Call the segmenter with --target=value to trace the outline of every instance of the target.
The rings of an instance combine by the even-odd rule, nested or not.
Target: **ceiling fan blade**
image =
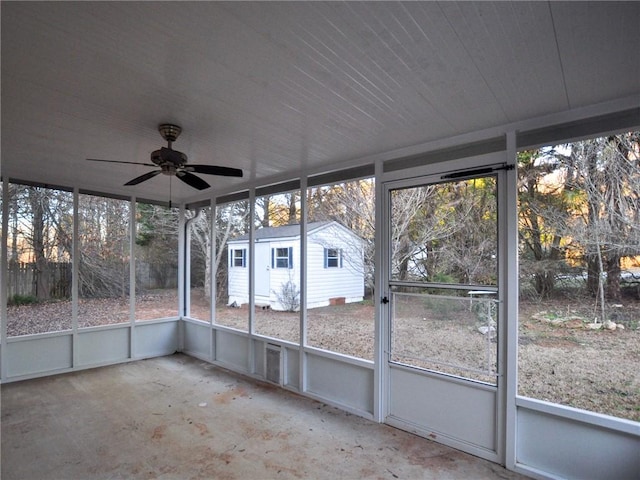
[[[208,165],[186,165],[185,169],[192,172],[204,174],[216,175],[236,177],[242,177],[244,172],[240,169],[228,167]]]
[[[199,190],[203,190],[209,188],[210,186],[208,183],[199,177],[190,173],[186,171],[180,171],[175,174],[179,179],[188,185]]]
[[[150,166],[155,167],[156,165],[155,164],[145,163],[136,162],[122,161],[113,160],[97,159],[87,158],[86,160],[90,161],[99,162],[115,163],[124,164],[130,164],[137,165]]]
[[[162,170],[156,170],[152,171],[135,178],[124,184],[126,186],[131,186],[136,185],[154,177],[162,172]]]

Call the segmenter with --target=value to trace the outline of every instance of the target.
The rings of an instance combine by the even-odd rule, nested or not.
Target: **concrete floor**
[[[259,384],[184,355],[176,355],[86,371],[3,385],[1,389],[1,480],[26,479],[272,479],[302,478],[307,479],[513,479],[524,478],[499,466],[391,427],[374,423],[340,410],[265,384]]]

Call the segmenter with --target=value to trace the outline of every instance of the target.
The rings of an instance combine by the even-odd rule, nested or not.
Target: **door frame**
[[[507,244],[508,233],[507,229],[514,220],[507,220],[513,209],[508,208],[508,190],[514,190],[507,185],[516,176],[512,171],[516,161],[508,161],[506,150],[487,154],[402,170],[398,170],[380,175],[379,193],[379,234],[380,248],[377,256],[380,274],[376,278],[379,283],[378,331],[380,336],[378,343],[379,352],[376,358],[379,362],[378,381],[379,389],[378,393],[380,420],[389,424],[498,463],[505,464],[507,377],[507,340],[513,333],[508,334],[507,321],[508,278],[507,261],[513,254],[513,247]],[[497,261],[498,283],[498,328],[497,363],[498,375],[495,387],[480,385],[475,388],[484,395],[494,389],[494,399],[491,408],[493,416],[493,440],[491,448],[480,446],[461,438],[440,431],[436,433],[426,425],[422,425],[396,418],[393,413],[391,383],[398,380],[392,369],[402,371],[401,378],[410,367],[395,366],[390,363],[390,305],[381,301],[390,297],[389,276],[390,268],[390,191],[396,188],[421,185],[453,180],[486,176],[495,174],[498,216],[497,227],[498,256]],[[421,372],[424,376],[436,379],[425,391],[438,393],[437,383],[443,381],[442,375]],[[468,382],[453,378],[440,386],[445,390],[451,385],[452,392],[459,391],[460,385]]]

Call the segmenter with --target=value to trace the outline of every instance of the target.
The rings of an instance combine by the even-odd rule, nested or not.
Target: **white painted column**
[[[304,392],[307,390],[306,377],[306,356],[307,330],[307,243],[307,193],[308,179],[304,175],[300,180],[301,210],[300,233],[300,256],[299,260],[300,268],[300,296],[299,353],[299,391]]]
[[[386,374],[387,369],[385,347],[387,339],[384,314],[387,310],[386,305],[382,305],[380,299],[387,294],[384,273],[384,267],[383,236],[386,229],[384,225],[385,220],[382,183],[383,169],[382,161],[378,160],[375,164],[374,176],[375,186],[375,226],[374,279],[374,294],[372,300],[375,306],[374,333],[374,383],[373,416],[375,421],[380,422],[384,421],[387,406],[384,393],[387,387]]]
[[[216,201],[215,197],[211,197],[211,206],[210,223],[209,227],[210,233],[210,263],[209,267],[210,275],[209,289],[210,299],[210,305],[209,340],[209,362],[214,360],[214,331],[213,326],[216,322],[216,302],[217,290],[216,286],[217,270],[216,254],[217,236],[217,229],[216,220],[217,216]]]
[[[254,223],[255,213],[255,188],[251,188],[249,192],[249,265],[249,300],[248,333],[249,337],[248,360],[248,365],[250,373],[255,373],[255,347],[254,343],[255,325],[255,270],[256,266],[255,245],[255,227]]]
[[[190,271],[190,241],[189,222],[186,220],[184,204],[179,206],[178,223],[178,313],[179,317],[190,316],[190,301],[189,297]]]
[[[518,305],[518,227],[517,204],[517,166],[516,135],[514,131],[509,131],[507,135],[507,163],[515,163],[515,168],[506,171],[505,194],[505,235],[504,253],[502,257],[505,264],[502,270],[504,281],[502,287],[503,297],[505,301],[504,309],[505,317],[503,326],[506,337],[506,348],[505,361],[503,367],[503,380],[506,384],[504,390],[504,444],[505,467],[513,471],[516,463],[516,434],[517,416],[516,401],[517,389]]]
[[[182,203],[179,208],[178,221],[178,292],[178,315],[181,319],[184,316],[190,316],[190,234],[189,230],[190,226],[186,220],[185,213],[185,207]],[[178,351],[183,351],[184,347],[184,328],[182,322],[178,322],[178,330],[177,347]]]
[[[71,260],[72,266],[72,346],[72,367],[77,367],[79,363],[79,345],[78,330],[79,274],[80,252],[79,243],[79,191],[77,187],[73,190],[73,209],[72,232],[72,256]]]
[[[137,232],[136,223],[136,197],[132,196],[130,199],[130,216],[129,235],[130,233],[129,246],[130,250],[129,275],[130,286],[129,293],[129,301],[130,345],[130,351],[129,356],[132,360],[136,356],[135,347],[135,313],[136,291],[135,285],[136,283],[136,274],[135,241]]]
[[[2,180],[2,230],[3,234],[2,238],[0,267],[3,271],[0,275],[0,380],[5,380],[7,376],[7,289],[8,255],[7,248],[8,222],[9,210],[8,199],[9,181],[5,176]]]

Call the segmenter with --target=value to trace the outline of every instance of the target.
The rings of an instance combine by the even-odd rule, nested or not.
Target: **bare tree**
[[[573,201],[571,178],[574,170],[561,161],[562,154],[554,149],[543,149],[518,152],[518,175],[519,237],[521,249],[521,271],[531,276],[535,292],[542,298],[551,296],[555,289],[556,277],[567,269],[565,258],[571,237],[565,235]],[[558,175],[564,171],[564,176]]]
[[[275,195],[269,195],[256,198],[255,203],[256,209],[256,216],[255,223],[256,227],[265,227],[289,225],[300,223],[299,209],[300,191],[294,191]]]
[[[584,200],[575,204],[576,212],[573,228],[580,244],[583,246],[585,259],[588,267],[587,289],[599,298],[604,319],[605,297],[612,301],[619,301],[621,297],[620,281],[621,273],[621,260],[625,257],[634,257],[640,254],[640,225],[638,213],[640,209],[640,156],[638,152],[639,133],[635,132],[573,143],[571,147],[571,153],[567,160],[573,167],[575,188],[584,192]]]
[[[587,267],[586,291],[597,297],[603,319],[605,298],[617,302],[621,297],[620,283],[622,259],[636,257],[640,252],[640,180],[638,131],[625,134],[597,138],[519,154],[519,205],[520,225],[519,232],[522,249],[521,265],[534,276],[536,292],[543,296],[553,293],[556,276],[564,270],[571,272],[571,264],[576,268]]]
[[[444,232],[447,236],[445,240],[437,239],[443,247],[440,256],[440,270],[451,275],[456,282],[467,284],[496,284],[497,280],[496,262],[497,252],[497,211],[496,184],[494,176],[454,182],[438,186],[441,192],[437,199],[438,205],[437,210],[443,209],[442,213],[436,216],[438,220],[436,233]],[[448,226],[448,230],[441,228],[443,224]]]
[[[228,265],[227,259],[228,255],[227,241],[231,239],[249,233],[250,210],[248,201],[241,201],[219,206],[216,207],[216,237],[214,266],[216,274],[216,301],[223,303],[227,293]]]
[[[72,197],[71,193],[42,187],[11,184],[9,191],[9,232],[7,232],[10,268],[13,273],[12,282],[21,284],[20,289],[14,284],[11,290],[13,294],[30,295],[40,300],[47,300],[52,297],[65,297],[70,295],[71,270],[70,265],[71,257]],[[32,283],[26,282],[25,275],[32,273]]]
[[[80,297],[126,297],[129,293],[129,260],[130,256],[129,239],[129,217],[130,205],[128,201],[85,195],[81,195],[78,210],[80,252],[79,275]]]

